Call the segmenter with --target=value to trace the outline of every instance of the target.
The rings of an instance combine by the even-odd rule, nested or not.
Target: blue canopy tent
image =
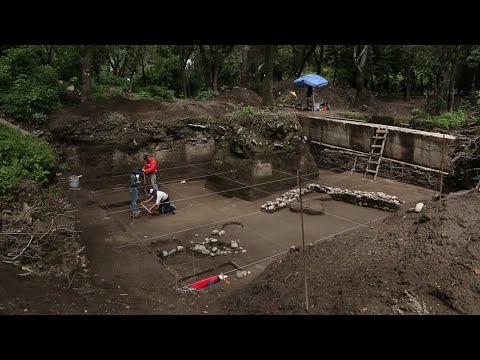
[[[328,80],[327,80],[321,76],[316,74],[307,74],[296,79],[294,82],[295,87],[299,87],[301,88],[306,87],[308,88],[307,93],[307,97],[310,92],[313,96],[313,104],[315,104],[315,100],[313,88],[320,88],[325,86],[328,85]],[[312,111],[314,110],[315,106],[313,106]]]

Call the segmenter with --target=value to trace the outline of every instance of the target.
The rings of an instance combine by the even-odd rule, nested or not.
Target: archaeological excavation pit
[[[141,244],[175,276],[181,286],[205,276],[242,269],[260,269],[276,257],[287,253],[290,248],[302,244],[300,216],[299,211],[290,211],[288,206],[277,211],[265,211],[262,205],[280,198],[288,191],[297,188],[297,172],[300,168],[302,187],[313,183],[341,190],[341,195],[332,195],[331,201],[322,201],[321,217],[304,213],[304,228],[305,244],[333,239],[335,235],[360,228],[373,226],[397,209],[369,203],[369,198],[362,198],[363,193],[379,193],[398,198],[403,206],[411,207],[414,203],[431,199],[438,187],[442,148],[446,148],[443,171],[446,185],[453,175],[450,168],[448,150],[456,140],[453,136],[389,127],[382,161],[375,182],[364,176],[366,162],[377,125],[346,120],[308,117],[270,116],[263,115],[236,122],[201,119],[190,119],[178,122],[168,136],[163,138],[136,140],[137,145],[119,146],[113,151],[77,142],[67,151],[81,168],[76,172],[83,175],[81,183],[85,201],[93,201],[131,235],[131,245]],[[169,194],[177,209],[176,215],[168,214],[152,217],[144,211],[139,218],[131,218],[130,199],[127,187],[129,173],[132,167],[141,166],[143,154],[153,154],[157,159],[159,171],[157,179],[161,189]],[[213,238],[231,244],[233,240],[241,249],[230,251],[224,249],[195,251],[191,249]],[[318,202],[319,193],[315,191],[304,196],[305,206]],[[139,187],[139,199],[143,201],[148,185]],[[216,231],[226,231],[222,236],[211,234]],[[122,251],[127,251],[129,244],[122,244]],[[110,166],[107,174],[103,169]]]

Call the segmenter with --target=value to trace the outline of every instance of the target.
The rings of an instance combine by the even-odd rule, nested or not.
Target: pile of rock
[[[261,205],[261,210],[272,213],[282,208],[285,208],[293,202],[297,202],[299,199],[299,195],[300,193],[298,189],[293,189],[283,194],[280,198],[278,197],[273,201],[267,201],[265,204]],[[302,189],[302,196],[312,192],[315,190],[307,187]]]
[[[239,240],[229,240],[218,239],[214,237],[206,237],[203,242],[195,242],[191,241],[192,246],[189,249],[193,252],[207,256],[215,257],[216,256],[222,256],[231,255],[232,253],[237,254],[240,252],[244,253],[248,250],[243,249],[239,244]],[[214,236],[222,237],[226,233],[225,230],[213,230],[211,234]]]
[[[332,200],[342,201],[361,206],[370,207],[386,211],[396,211],[404,201],[399,200],[398,197],[392,195],[388,195],[382,192],[369,192],[354,190],[344,189],[316,184],[311,183],[302,188],[302,196],[315,191],[316,192],[325,193],[331,196]],[[274,201],[268,201],[261,206],[261,210],[271,213],[286,207],[292,203],[297,202],[299,198],[299,189],[294,189],[284,193],[281,197],[277,197]]]
[[[160,255],[164,258],[175,255],[177,253],[182,252],[184,251],[184,247],[180,245],[175,248],[170,250],[171,251],[162,250],[164,251],[158,250],[159,255]]]
[[[361,206],[376,208],[386,211],[396,211],[404,201],[399,200],[396,196],[386,194],[382,192],[368,192],[356,190],[343,189],[334,187],[325,186],[317,184],[310,184],[306,187],[315,190],[313,191],[329,194],[332,198],[334,200],[342,201]]]

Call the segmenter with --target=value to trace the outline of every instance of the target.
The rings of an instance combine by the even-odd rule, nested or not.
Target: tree
[[[410,96],[411,78],[412,57],[411,52],[411,45],[407,45],[407,61],[405,81],[405,100],[408,100]]]
[[[265,64],[263,68],[264,69],[263,88],[263,93],[262,104],[266,106],[273,106],[273,59],[274,45],[264,45],[265,57]]]
[[[315,50],[313,53],[315,62],[316,64],[316,71],[318,75],[321,75],[322,70],[322,66],[324,55],[324,45],[319,45],[320,51],[318,55],[316,49]]]
[[[84,45],[84,52],[82,62],[82,89],[81,102],[91,101],[91,73],[90,75],[92,58],[93,47],[90,45]]]
[[[314,52],[317,45],[310,45],[306,46],[302,46],[302,53],[296,72],[296,77],[300,77],[301,76],[306,63],[313,53]]]
[[[355,104],[357,105],[360,98],[363,94],[364,87],[365,71],[366,62],[368,50],[368,45],[365,45],[359,55],[357,57],[357,50],[358,46],[355,44],[353,52],[353,58],[355,66],[355,73],[356,87]]]
[[[234,45],[200,45],[199,47],[201,59],[203,64],[206,71],[207,76],[210,89],[214,91],[214,92],[218,91],[218,77],[223,65],[223,62],[228,54],[234,49]]]
[[[188,61],[192,55],[196,47],[195,45],[179,45],[175,47],[175,51],[178,55],[179,63],[179,72],[181,80],[182,86],[182,91],[183,97],[189,96],[187,92],[187,83],[188,81],[186,73],[186,69]]]
[[[450,71],[449,88],[447,102],[447,111],[452,113],[453,109],[455,90],[455,83],[457,71],[458,59],[461,49],[461,45],[457,45],[452,47],[450,57]]]

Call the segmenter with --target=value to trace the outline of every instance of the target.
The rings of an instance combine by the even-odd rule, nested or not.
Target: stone
[[[247,250],[244,249],[240,252],[244,253],[248,251]]]
[[[203,250],[202,253],[204,255],[209,255],[210,253],[210,251],[208,250]]]
[[[74,85],[71,85],[66,88],[68,90],[66,91],[73,92],[75,89]]]
[[[178,247],[177,245],[177,251],[180,252],[184,251],[184,247],[179,245]]]
[[[219,234],[217,235],[222,236],[226,233],[225,230],[222,230],[217,233]]]
[[[172,256],[178,251],[176,249],[171,249],[173,250],[170,250],[168,254],[170,255],[168,256]]]
[[[213,252],[217,252],[218,248],[216,247],[214,247],[210,250]]]
[[[163,251],[162,253],[163,257],[168,257],[169,253],[167,251]]]
[[[424,206],[424,203],[420,202],[421,203],[417,203],[415,207],[415,212],[421,212]]]
[[[230,244],[230,247],[233,248],[238,248],[238,244],[237,241],[233,240],[232,240]]]
[[[213,230],[211,234],[214,235],[218,234],[219,232],[219,230],[215,230],[217,229]]]

